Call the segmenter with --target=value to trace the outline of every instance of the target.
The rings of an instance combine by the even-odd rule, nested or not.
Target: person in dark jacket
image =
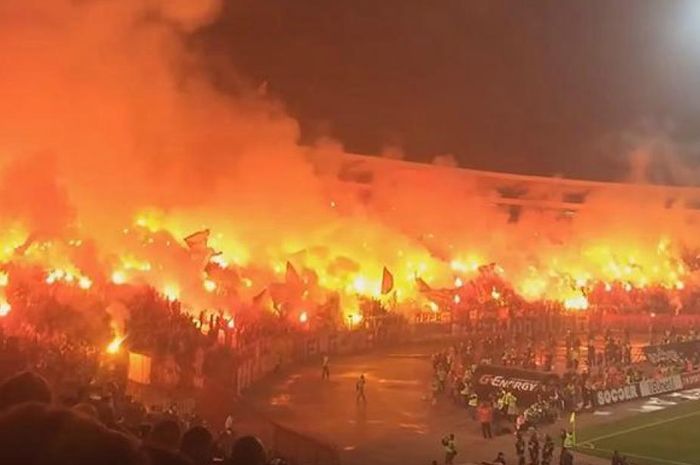
[[[178,423],[174,420],[168,419],[164,419],[155,424],[151,431],[146,441],[148,445],[170,451],[178,451],[180,445],[181,435],[181,431]]]
[[[243,436],[237,440],[233,447],[232,454],[229,463],[231,465],[264,465],[267,461],[265,449],[259,439],[252,436]]]
[[[544,444],[542,450],[542,465],[550,465],[553,457],[554,449],[554,444],[552,438],[548,435],[546,435]]]
[[[516,455],[518,458],[518,465],[525,465],[525,443],[520,433],[517,433],[516,437],[516,441],[515,445]]]
[[[193,462],[194,465],[207,465],[211,464],[213,457],[213,436],[207,429],[201,426],[195,426],[187,431],[182,438],[180,446],[180,452],[186,457]]]
[[[539,459],[540,447],[538,438],[536,433],[533,433],[528,443],[528,449],[530,460],[530,465],[539,465]]]
[[[566,448],[564,447],[561,452],[560,457],[559,465],[573,465],[573,456],[571,452]]]
[[[622,457],[617,450],[615,450],[611,458],[611,465],[621,465],[622,463]]]
[[[506,465],[505,457],[503,452],[499,452],[493,462],[493,465]]]

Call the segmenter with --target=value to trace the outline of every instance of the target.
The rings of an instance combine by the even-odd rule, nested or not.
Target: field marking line
[[[593,443],[601,440],[633,432],[668,423],[676,421],[682,419],[688,418],[696,416],[700,416],[700,410],[694,412],[669,418],[626,429],[616,431],[612,433],[585,440],[585,442],[589,443]]]
[[[618,451],[621,455],[641,459],[649,460],[653,461],[666,463],[674,465],[693,465],[688,463],[666,459],[641,455],[630,453],[623,451]],[[597,448],[594,447],[593,450],[597,450],[612,453],[613,451],[609,449]]]

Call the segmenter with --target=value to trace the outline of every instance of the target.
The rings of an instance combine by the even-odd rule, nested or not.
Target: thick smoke
[[[59,215],[54,221],[77,221],[82,227],[100,231],[119,230],[142,208],[155,207],[171,211],[182,209],[224,208],[246,218],[247,224],[262,224],[271,229],[287,217],[305,219],[318,216],[314,210],[318,187],[302,148],[297,147],[298,126],[273,103],[258,100],[254,94],[234,100],[216,91],[199,71],[198,59],[183,46],[185,36],[214,19],[221,5],[218,1],[95,0],[78,2],[69,0],[18,2],[4,2],[0,9],[0,38],[4,48],[0,78],[0,149],[5,164],[17,163],[25,181],[30,164],[36,170],[35,181],[68,186],[66,194],[79,216]],[[49,186],[27,196],[33,203],[57,202]],[[57,167],[56,180],[50,180],[49,164],[28,162],[39,154],[48,154]],[[19,189],[11,198],[26,196],[18,181],[4,189]],[[3,212],[10,215],[18,213],[9,208]]]
[[[38,155],[18,159],[5,169],[0,180],[0,211],[10,217],[23,219],[27,228],[38,238],[43,237],[49,238],[60,236],[67,232],[66,227],[74,222],[75,213],[69,202],[65,189],[58,184],[55,174],[56,167],[53,157]]]
[[[421,274],[441,286],[454,279],[448,264],[455,259],[500,263],[521,280],[532,266],[545,273],[554,268],[583,269],[582,258],[603,265],[611,260],[630,261],[628,250],[655,250],[662,236],[690,240],[685,215],[678,209],[667,209],[666,196],[611,188],[586,198],[587,209],[573,219],[561,219],[559,212],[523,210],[515,221],[509,211],[493,206],[493,195],[455,169],[451,156],[436,157],[430,176],[420,169],[380,170],[357,189],[337,182],[344,151],[336,141],[321,141],[314,147],[300,147],[298,123],[275,102],[253,89],[230,96],[214,88],[200,57],[185,46],[189,35],[215,20],[222,6],[219,0],[24,0],[0,2],[0,168],[0,226],[21,223],[30,237],[70,239],[75,236],[93,239],[91,252],[81,259],[91,270],[102,266],[104,277],[127,260],[119,254],[143,246],[124,231],[140,216],[148,229],[170,231],[147,250],[164,265],[155,286],[178,280],[184,292],[201,270],[187,270],[187,254],[170,252],[168,243],[208,226],[214,243],[227,260],[266,269],[288,259],[299,266],[317,266],[348,279],[360,271],[378,278],[384,264],[394,271],[400,284]],[[547,189],[536,195],[543,201],[554,200]],[[401,158],[399,150],[387,150],[387,158]],[[145,265],[130,265],[145,273]]]

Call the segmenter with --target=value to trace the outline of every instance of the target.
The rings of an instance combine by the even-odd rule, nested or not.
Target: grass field
[[[687,401],[660,411],[649,413],[642,413],[611,423],[583,429],[577,433],[578,451],[592,455],[609,457],[615,449],[628,457],[630,464],[651,465],[700,465],[700,401]]]

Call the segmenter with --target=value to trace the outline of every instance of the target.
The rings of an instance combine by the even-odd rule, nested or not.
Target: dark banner
[[[537,401],[537,396],[548,383],[558,381],[558,376],[552,373],[488,365],[479,365],[474,374],[474,387],[477,394],[481,400],[487,399],[491,394],[499,392],[503,390],[512,392],[518,399],[518,406],[525,407]]]
[[[688,342],[683,342],[660,345],[647,346],[643,348],[644,353],[648,361],[654,364],[667,363],[665,362],[682,363],[686,358],[690,358],[696,353],[700,351],[700,341],[686,341]]]

